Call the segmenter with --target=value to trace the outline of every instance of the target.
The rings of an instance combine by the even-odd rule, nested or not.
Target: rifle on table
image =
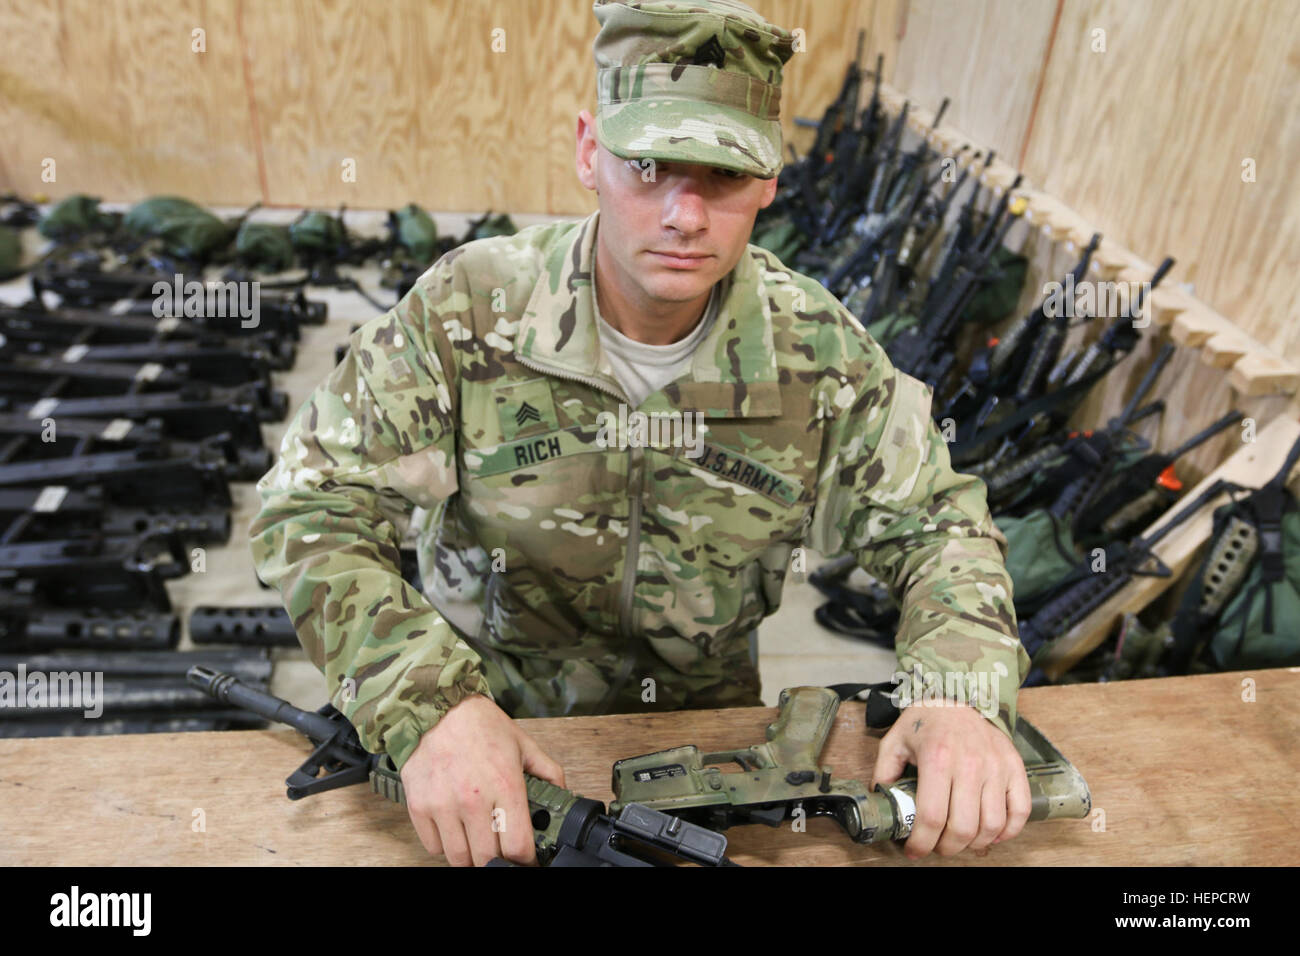
[[[93,483],[102,486],[111,501],[148,507],[153,501],[179,507],[230,507],[231,499],[226,474],[227,462],[219,448],[200,446],[185,453],[173,452],[171,443],[161,442],[122,450],[0,465],[0,488],[38,485],[42,487],[83,486]],[[55,507],[57,502],[42,502],[44,507]]]
[[[183,440],[200,440],[225,433],[241,447],[259,449],[265,447],[259,423],[282,420],[287,410],[287,396],[278,390],[274,394],[274,404],[270,407],[263,405],[255,387],[245,386],[222,388],[195,381],[184,386],[179,391],[84,398],[43,397],[29,402],[0,395],[0,410],[12,411],[31,418],[42,419],[53,415],[94,419],[126,419],[143,422],[155,417],[162,420],[170,437]]]
[[[128,379],[153,365],[165,368],[161,374],[150,374],[149,382],[156,388],[172,382],[179,384],[196,379],[227,386],[255,383],[270,387],[270,371],[280,370],[278,356],[268,355],[255,340],[232,340],[210,332],[197,341],[164,341],[95,345],[82,344],[68,345],[44,330],[16,330],[7,327],[0,334],[13,345],[7,349],[0,347],[0,354],[9,351],[19,368],[37,362],[79,364],[99,372],[101,378],[111,381],[119,378],[123,368],[128,370]],[[78,369],[64,368],[59,374],[74,374]]]
[[[192,667],[201,666],[228,673],[247,683],[266,684],[271,678],[273,664],[266,650],[229,650],[170,651],[166,650],[127,650],[119,648],[113,651],[72,650],[42,653],[0,654],[0,671],[15,672],[21,664],[28,672],[89,671],[103,673],[106,677],[123,678],[185,678]]]
[[[105,272],[101,269],[67,268],[52,264],[31,272],[33,303],[23,307],[39,311],[42,291],[58,294],[64,307],[81,308],[103,306],[113,303],[127,316],[155,315],[156,302],[149,292],[160,282],[174,288],[175,273],[137,273]],[[259,283],[257,326],[245,326],[238,315],[228,317],[200,315],[183,317],[196,320],[205,329],[233,337],[258,336],[268,333],[299,339],[301,324],[325,324],[327,313],[326,304],[319,302],[309,302],[301,290],[302,283],[278,283]],[[181,322],[182,316],[153,318],[154,325],[167,320]],[[183,303],[174,303],[175,310],[180,311]],[[294,292],[272,291],[293,288]],[[204,281],[205,301],[208,285]]]
[[[198,463],[221,462],[221,470],[228,481],[256,480],[270,468],[272,460],[269,448],[243,447],[228,433],[213,434],[194,442],[168,440],[161,419],[146,418],[142,421],[119,418],[108,421],[59,415],[56,429],[50,429],[43,420],[48,411],[36,416],[0,411],[0,439],[7,443],[12,454],[8,464],[20,464],[23,441],[40,444],[41,458],[75,459],[100,450],[96,446],[106,446],[102,451],[120,451],[149,448],[153,450],[146,456],[156,460],[170,456]],[[50,481],[55,475],[46,472],[33,475],[33,480]],[[154,507],[159,500],[156,494],[148,503]],[[7,399],[0,397],[0,409],[8,404]],[[35,410],[37,403],[27,407]]]
[[[39,654],[0,654],[0,671],[16,676],[16,692],[0,708],[0,738],[30,738],[52,736],[93,736],[124,733],[177,732],[232,729],[264,723],[250,712],[223,708],[215,701],[186,684],[185,671],[197,664],[226,667],[257,686],[266,686],[273,665],[264,652],[179,652],[157,651],[99,653],[76,651]]]
[[[110,610],[147,609],[167,614],[173,609],[163,582],[189,572],[189,559],[179,535],[150,533],[112,537],[92,532],[84,537],[8,544],[0,548],[0,607],[28,609],[37,605],[50,609],[73,606]]]
[[[538,861],[543,866],[657,866],[663,857],[710,866],[736,865],[725,857],[726,837],[649,808],[633,804],[607,815],[604,805],[525,773],[531,820]],[[372,791],[405,807],[405,795],[400,775],[386,754],[371,754],[362,747],[356,730],[338,710],[328,703],[314,713],[295,708],[288,702],[248,686],[236,678],[204,667],[193,667],[186,676],[190,684],[222,702],[251,711],[266,719],[291,726],[316,744],[312,755],[286,781],[288,798],[294,800],[349,785],[369,782]],[[488,864],[509,865],[503,859]]]
[[[693,744],[615,762],[611,811],[633,801],[718,830],[739,824],[760,823],[775,827],[801,810],[806,817],[827,816],[834,818],[854,842],[867,844],[908,838],[915,818],[916,777],[910,775],[890,784],[878,784],[873,792],[858,781],[834,778],[829,768],[818,763],[840,703],[840,694],[889,686],[843,685],[837,688],[797,687],[781,691],[778,719],[767,728],[765,743],[741,749],[702,754]],[[1025,764],[1031,795],[1030,821],[1086,817],[1091,807],[1090,793],[1081,775],[1035,727],[1019,717],[1014,742]],[[896,706],[875,707],[868,697],[868,728],[889,726],[899,715]],[[744,773],[725,775],[713,764],[739,765]]]

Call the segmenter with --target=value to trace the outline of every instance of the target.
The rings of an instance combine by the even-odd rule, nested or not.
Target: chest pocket
[[[618,467],[617,452],[599,445],[595,428],[572,426],[503,442],[495,446],[464,450],[462,457],[465,472],[463,486],[468,489],[473,511],[482,514],[484,508],[499,507],[507,513],[539,506],[567,505],[572,510],[583,511],[585,506],[622,489],[615,471]]]
[[[677,549],[695,553],[698,560],[725,568],[736,568],[758,558],[775,540],[798,540],[810,502],[805,501],[805,484],[796,465],[797,455],[793,450],[780,468],[754,454],[742,452],[731,443],[704,441],[695,449],[648,450],[650,497],[647,503],[655,521],[680,542]]]

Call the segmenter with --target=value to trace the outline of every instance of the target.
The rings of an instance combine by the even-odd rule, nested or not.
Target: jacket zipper
[[[613,683],[598,705],[597,712],[604,712],[617,697],[625,685],[636,662],[632,625],[635,584],[639,551],[643,465],[642,449],[629,445],[628,452],[629,515],[625,564],[618,611],[618,630],[623,642],[624,660]],[[515,358],[525,366],[542,373],[585,384],[631,405],[625,394],[618,393],[598,379],[562,371],[516,354]]]

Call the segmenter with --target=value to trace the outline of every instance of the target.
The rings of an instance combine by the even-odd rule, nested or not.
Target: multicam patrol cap
[[[782,163],[782,135],[778,117],[782,66],[793,54],[793,34],[767,22],[751,8],[735,0],[695,0],[681,3],[668,0],[596,0],[592,10],[602,26],[592,47],[597,65],[597,104],[595,133],[599,143],[619,158],[712,165],[771,179],[779,173]]]

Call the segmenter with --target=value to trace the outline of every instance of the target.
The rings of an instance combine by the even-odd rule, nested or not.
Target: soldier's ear
[[[593,130],[594,121],[590,113],[585,110],[579,113],[576,133],[575,170],[580,181],[586,189],[596,189],[597,155],[600,149],[599,144],[595,139]]]

